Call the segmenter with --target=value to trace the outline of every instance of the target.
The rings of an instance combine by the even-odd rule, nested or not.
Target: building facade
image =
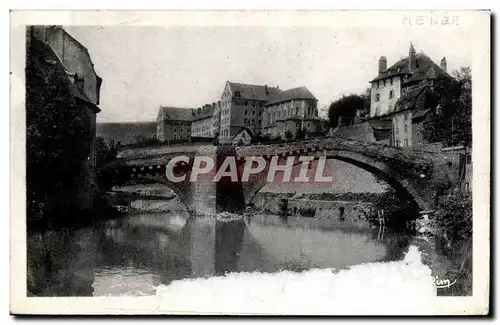
[[[270,87],[266,85],[255,85],[238,83],[227,81],[223,90],[220,101],[204,105],[196,109],[187,108],[161,107],[157,119],[157,137],[159,141],[188,139],[190,137],[201,137],[208,138],[219,137],[224,141],[232,140],[235,136],[244,134],[254,136],[260,134],[283,138],[286,132],[290,131],[294,137],[299,129],[307,133],[319,133],[322,129],[317,107],[317,100],[307,88],[301,87],[283,91],[276,87]],[[189,134],[185,128],[190,125]],[[247,130],[241,134],[242,129]]]
[[[425,142],[424,125],[428,118],[435,110],[437,102],[430,100],[435,84],[452,80],[446,71],[447,67],[446,58],[442,59],[439,66],[423,53],[417,53],[411,43],[408,57],[403,58],[387,69],[387,59],[383,55],[379,60],[379,75],[371,81],[371,94],[370,119],[392,120],[392,133],[390,141],[395,146],[407,147]]]
[[[284,138],[287,132],[290,132],[294,138],[299,130],[301,130],[307,133],[316,133],[321,131],[320,119],[318,115],[317,100],[307,88],[303,87],[299,87],[277,93],[265,104],[263,121],[262,126],[262,134],[267,135]]]
[[[188,108],[173,107],[161,106],[158,113],[157,120],[157,138],[159,141],[180,140],[186,140],[190,138],[192,130],[192,123],[195,117],[195,110]]]
[[[248,128],[254,135],[260,133],[262,128],[263,114],[265,105],[274,94],[281,92],[278,87],[270,87],[266,85],[258,85],[244,84],[227,81],[222,94],[221,99],[220,128],[220,136],[223,138],[232,138],[244,127]]]

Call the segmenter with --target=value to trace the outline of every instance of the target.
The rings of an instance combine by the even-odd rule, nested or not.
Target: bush
[[[390,188],[377,198],[372,209],[364,212],[367,221],[375,225],[379,226],[379,222],[378,211],[382,211],[384,212],[386,227],[398,231],[408,230],[408,221],[417,220],[419,208],[414,201],[408,198],[403,198],[392,188]]]
[[[450,241],[460,241],[472,239],[472,199],[471,195],[467,193],[456,192],[445,196],[441,197],[437,205],[435,213],[432,219],[432,225],[438,234],[442,235]]]

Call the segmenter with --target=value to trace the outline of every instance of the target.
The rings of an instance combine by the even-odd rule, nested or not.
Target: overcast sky
[[[345,94],[362,92],[369,86],[368,82],[377,75],[378,57],[385,54],[389,66],[408,54],[409,45],[412,40],[417,52],[423,51],[438,64],[443,55],[447,58],[449,71],[471,63],[471,50],[469,46],[469,37],[465,29],[452,33],[450,29],[415,30],[389,29],[335,29],[319,27],[156,27],[111,26],[95,27],[65,26],[66,30],[88,48],[97,72],[103,79],[101,91],[101,111],[98,115],[98,122],[143,121],[154,121],[160,105],[187,107],[196,107],[219,100],[227,80],[252,84],[266,84],[284,89],[305,85],[318,99],[320,107]]]

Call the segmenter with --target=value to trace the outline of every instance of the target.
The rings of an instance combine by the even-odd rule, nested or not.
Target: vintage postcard
[[[11,314],[364,315],[485,315],[489,313],[490,280],[490,11],[352,11],[11,11]]]

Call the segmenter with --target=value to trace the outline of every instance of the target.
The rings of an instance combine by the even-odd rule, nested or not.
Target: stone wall
[[[332,131],[332,136],[337,137],[356,140],[360,141],[371,142],[376,142],[373,129],[369,123],[370,122],[364,122],[362,123],[345,126],[341,126],[337,128]]]
[[[280,207],[280,203],[282,199],[287,199],[288,204],[287,207],[288,215],[295,217],[304,218],[326,219],[343,223],[349,223],[355,225],[369,227],[369,223],[365,220],[362,210],[366,208],[370,207],[371,203],[367,202],[351,201],[341,201],[313,200],[305,198],[296,198],[292,193],[279,193],[259,192],[252,201],[253,209],[262,212],[276,214],[281,214]]]

